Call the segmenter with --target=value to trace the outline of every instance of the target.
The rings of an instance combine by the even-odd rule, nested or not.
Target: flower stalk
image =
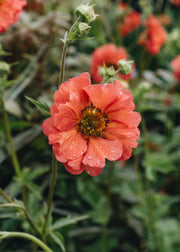
[[[35,243],[40,247],[46,252],[53,252],[46,244],[39,239],[32,235],[27,233],[21,232],[7,232],[4,231],[0,232],[0,240],[3,239],[14,237],[18,238],[22,238],[30,240]]]
[[[1,101],[2,107],[4,120],[5,124],[5,128],[9,144],[10,149],[10,153],[15,172],[18,177],[20,177],[21,174],[20,167],[16,152],[14,146],[11,133],[10,126],[7,113],[5,108],[4,99],[3,101],[3,96],[2,94]]]
[[[49,190],[48,201],[48,206],[47,210],[46,217],[43,229],[43,234],[46,234],[46,231],[48,224],[52,209],[52,204],[54,192],[55,184],[56,184],[57,170],[57,161],[54,154],[53,153],[52,168],[51,181]]]

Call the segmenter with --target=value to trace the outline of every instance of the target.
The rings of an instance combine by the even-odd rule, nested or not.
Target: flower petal
[[[108,117],[110,120],[111,121],[117,121],[122,123],[128,126],[129,127],[137,127],[139,124],[141,120],[141,117],[139,113],[134,111],[118,110],[120,111],[116,111],[109,113],[108,112]]]
[[[132,154],[132,148],[128,146],[124,145],[123,146],[123,151],[122,156],[117,160],[122,160],[120,161],[126,160],[130,158]]]
[[[85,166],[84,166],[86,171],[90,176],[94,177],[102,173],[103,169],[99,167],[92,167],[87,165]]]
[[[84,167],[82,166],[80,166],[80,169],[73,169],[69,164],[68,166],[69,161],[68,163],[64,163],[64,165],[67,171],[72,174],[76,175],[80,174],[84,171]]]
[[[122,144],[117,140],[110,141],[110,140],[103,139],[98,137],[99,138],[89,138],[88,148],[83,159],[83,164],[88,165],[92,167],[100,167],[100,168],[105,166],[105,158],[106,158],[112,161],[116,160],[121,157],[122,151]]]
[[[56,143],[52,145],[53,149],[53,152],[56,157],[56,158],[59,162],[63,162],[63,163],[67,162],[67,158],[66,160],[60,151],[61,149],[60,148],[60,144],[58,143]]]
[[[137,141],[139,138],[140,132],[138,128],[130,128],[125,125],[122,124],[117,122],[111,122],[106,129],[103,136],[108,139],[111,140],[118,139],[123,145],[127,145],[131,147],[132,148],[136,148],[138,144]]]
[[[105,84],[103,85],[94,85],[85,87],[84,90],[85,90],[94,106],[103,110],[103,112],[106,108],[107,107],[116,100],[118,96],[117,95],[116,91],[111,84]]]
[[[59,112],[54,114],[53,118],[53,122],[56,128],[60,130],[61,131],[68,131],[72,129],[72,128],[76,126],[77,122],[77,116],[73,109],[66,103],[67,104],[62,104],[58,107],[59,111]]]
[[[61,137],[60,142],[61,148],[61,152],[65,159],[70,160],[75,160],[82,156],[86,151],[87,149],[87,145],[86,141],[79,132],[77,132],[74,128],[73,130],[61,132]]]
[[[52,118],[50,117],[51,118],[47,118],[42,124],[42,129],[44,134],[45,134],[48,138],[49,134],[54,133],[54,134],[58,133],[58,130],[54,127]]]

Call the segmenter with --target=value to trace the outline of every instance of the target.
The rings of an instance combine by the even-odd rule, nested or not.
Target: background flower
[[[171,62],[171,67],[172,67],[175,78],[180,82],[180,54],[178,55],[176,55],[178,56],[174,58]]]
[[[138,42],[138,44],[144,47],[150,54],[155,55],[159,52],[162,46],[166,41],[167,39],[167,35],[165,30],[161,25],[157,18],[152,14],[148,17],[148,18],[146,22],[146,30],[142,33],[140,35]]]
[[[7,28],[18,21],[20,17],[22,9],[27,3],[26,0],[3,0],[1,1],[0,2],[0,32],[3,32],[7,30]]]
[[[114,66],[114,67],[117,71],[118,67],[117,64],[119,60],[123,59],[128,58],[128,55],[125,48],[123,47],[116,47],[116,45],[112,43],[110,43],[97,48],[92,54],[90,69],[92,76],[93,81],[97,83],[101,83],[103,79],[103,78],[100,74],[100,68],[103,67],[104,62],[107,67]],[[125,80],[129,80],[131,77],[131,73],[127,75],[118,74],[120,75],[118,76]]]
[[[105,158],[111,161],[118,160],[126,160],[131,156],[132,148],[137,147],[138,143],[135,141],[139,139],[139,132],[138,128],[141,118],[139,113],[132,111],[135,107],[131,93],[127,90],[123,89],[119,81],[115,80],[113,84],[95,85],[91,85],[90,81],[90,77],[88,73],[84,73],[79,76],[71,79],[60,86],[58,91],[55,92],[54,99],[55,103],[51,108],[51,117],[45,120],[42,127],[44,133],[48,136],[49,142],[53,147],[54,154],[59,161],[64,163],[65,168],[72,174],[79,174],[86,170],[91,176],[95,176],[101,173],[102,169],[105,165]]]
[[[121,35],[124,36],[128,35],[131,32],[138,27],[139,27],[141,20],[141,16],[138,12],[133,10],[134,11],[129,12],[126,16],[125,15],[121,24],[120,23],[120,28],[119,30]]]
[[[171,0],[171,3],[176,6],[180,6],[180,0]]]

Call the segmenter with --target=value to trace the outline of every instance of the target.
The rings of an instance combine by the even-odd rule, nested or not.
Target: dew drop
[[[115,153],[115,150],[111,150],[111,153]]]
[[[88,156],[87,159],[90,160],[93,158],[90,156]]]

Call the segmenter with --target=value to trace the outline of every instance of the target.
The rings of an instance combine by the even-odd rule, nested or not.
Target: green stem
[[[52,203],[54,191],[55,183],[56,183],[57,171],[57,161],[54,154],[53,155],[52,168],[51,181],[49,190],[48,201],[48,206],[46,216],[46,218],[43,229],[43,232],[45,235],[47,227],[48,223],[51,213],[52,207]]]
[[[65,60],[67,47],[69,42],[68,41],[67,39],[64,43],[62,54],[61,59],[60,70],[59,81],[59,85],[61,85],[63,81],[65,68]]]
[[[159,250],[157,234],[155,225],[154,212],[154,208],[152,200],[151,188],[150,183],[146,175],[145,176],[145,180],[146,198],[147,205],[148,219],[149,225],[147,225],[147,230],[149,230],[149,234],[151,235],[151,239],[153,246],[154,252],[158,252]],[[149,154],[149,149],[147,144],[148,144],[148,134],[145,121],[143,117],[142,115],[141,125],[144,136],[144,140],[145,156],[145,160]]]
[[[39,236],[40,237],[42,237],[42,235],[38,228],[32,219],[27,209],[25,208],[24,207],[24,211],[27,219],[31,226],[34,230]]]
[[[48,201],[48,206],[46,216],[46,218],[43,229],[43,234],[47,233],[46,232],[47,227],[48,223],[51,213],[52,207],[52,203],[54,191],[55,183],[56,183],[57,171],[57,161],[54,154],[53,155],[52,168],[51,181],[49,190]],[[63,81],[65,68],[65,63],[66,51],[69,41],[67,36],[64,42],[64,44],[61,59],[60,70],[59,81],[59,85],[61,85]],[[75,25],[73,25],[70,30],[71,31],[74,26]],[[69,33],[70,35],[70,32]]]
[[[10,153],[12,161],[15,171],[16,174],[19,178],[21,174],[20,170],[20,167],[16,153],[13,142],[11,133],[10,126],[7,114],[4,103],[3,97],[2,96],[1,100],[3,112],[3,115],[5,124],[5,128],[9,144],[10,148]]]
[[[0,189],[0,193],[3,197],[5,199],[10,203],[14,203],[6,194],[2,189],[1,187]]]
[[[33,221],[28,211],[25,207],[22,207],[22,209],[25,213],[27,219],[36,233],[41,237],[41,234],[37,227]],[[3,197],[5,199],[10,203],[16,203],[8,197],[4,191],[0,188],[0,193]]]
[[[12,237],[24,238],[30,240],[35,243],[40,247],[46,252],[53,252],[46,244],[39,239],[32,235],[22,232],[4,232],[6,231],[2,232],[4,231],[0,232],[0,239],[4,239]]]
[[[111,197],[112,186],[113,182],[114,168],[115,167],[109,167],[108,185],[107,196],[106,206],[105,211],[106,211],[107,219],[104,224],[102,228],[101,246],[101,252],[105,252],[108,251],[108,246],[107,242],[108,234],[108,225],[110,209]]]

